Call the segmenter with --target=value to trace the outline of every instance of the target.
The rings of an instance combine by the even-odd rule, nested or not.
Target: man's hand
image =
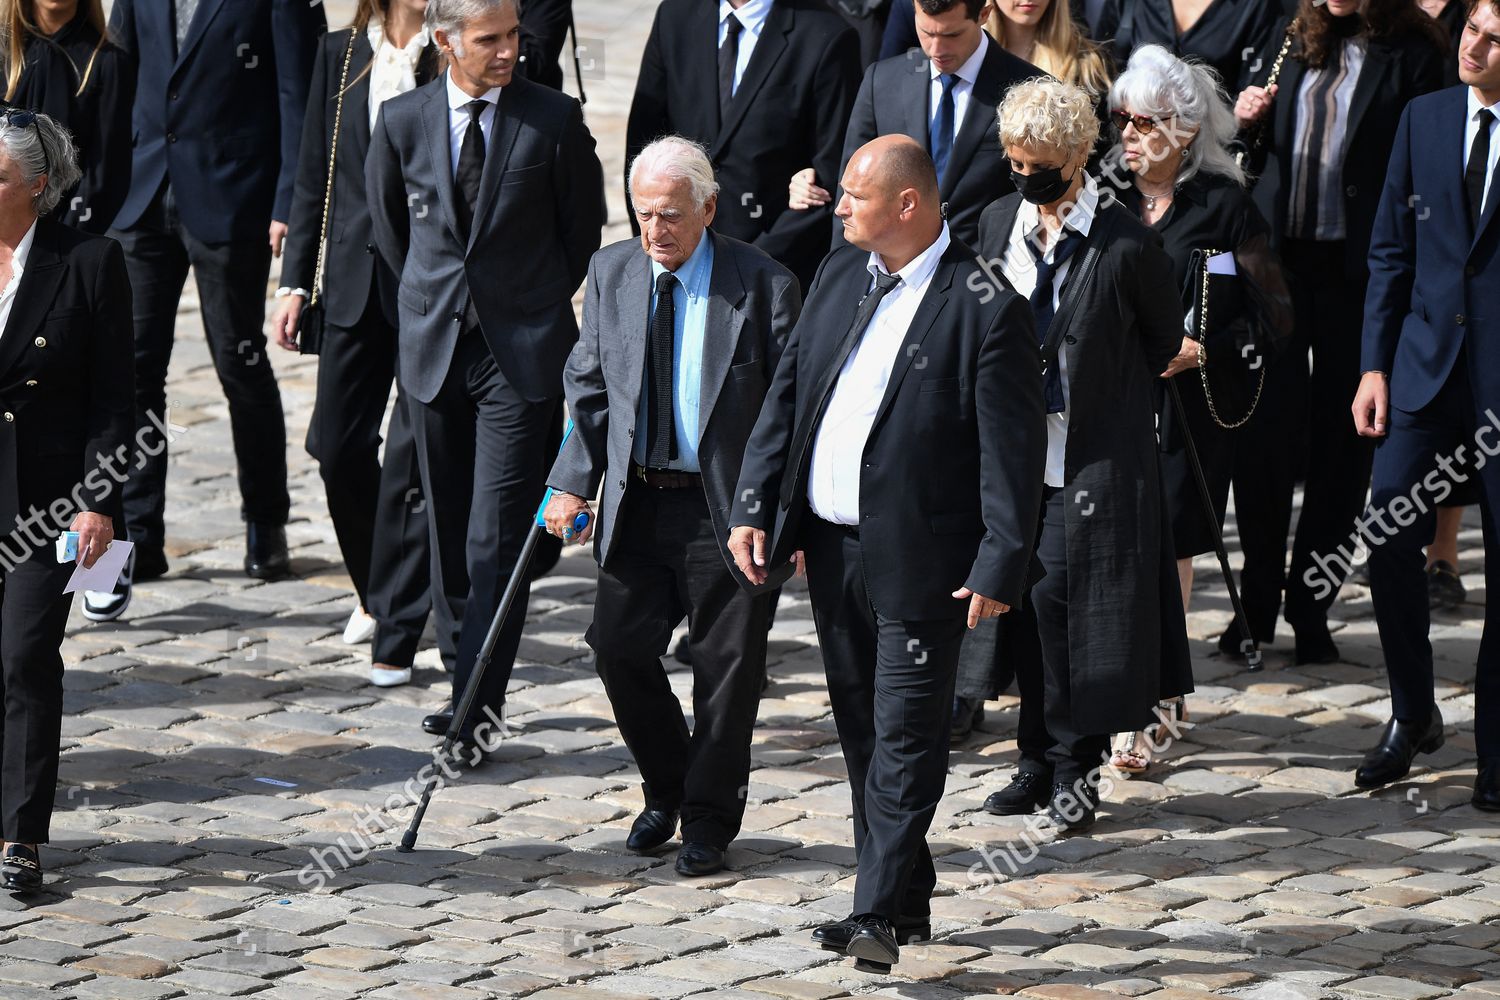
[[[1199,345],[1197,341],[1189,337],[1184,336],[1178,355],[1172,359],[1161,377],[1170,378],[1181,372],[1197,367],[1199,352]]]
[[[766,545],[767,536],[765,530],[746,526],[732,527],[728,544],[728,548],[738,568],[753,585],[761,585],[769,577],[765,567],[767,558]]]
[[[548,533],[560,538],[573,541],[582,546],[591,536],[594,523],[592,512],[588,502],[575,495],[555,490],[543,513],[543,517]],[[572,531],[575,520],[580,512],[590,512],[590,519],[588,525],[575,535],[565,538],[565,533]]]
[[[269,244],[273,257],[280,258],[284,239],[288,231],[288,225],[283,222],[272,220],[269,227]]]
[[[90,512],[81,512],[73,519],[69,530],[77,532],[79,536],[77,561],[85,568],[92,568],[114,539],[112,519],[106,515]]]
[[[832,200],[830,192],[818,185],[814,168],[807,167],[794,174],[789,184],[789,209],[803,211],[827,204]]]
[[[272,339],[285,350],[298,351],[296,335],[301,312],[304,304],[302,295],[288,294],[277,302],[270,321]]]
[[[950,595],[957,600],[970,599],[970,604],[967,620],[967,627],[972,630],[981,619],[997,617],[1011,610],[1010,606],[975,593],[965,586]]]
[[[1386,434],[1389,399],[1389,391],[1385,375],[1374,370],[1363,374],[1351,408],[1357,434],[1366,437],[1382,437]]]

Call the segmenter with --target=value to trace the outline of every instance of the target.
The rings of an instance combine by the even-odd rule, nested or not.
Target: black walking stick
[[[456,739],[468,717],[502,629],[518,593],[525,582],[529,564],[535,549],[545,529],[543,514],[554,490],[548,488],[543,496],[492,620],[468,681],[453,714],[438,757],[445,760],[450,757]],[[398,852],[409,853],[413,851],[419,829],[439,780],[435,767],[427,778],[416,810],[398,848]],[[589,524],[589,513],[580,511],[573,524],[571,534],[565,533],[565,541],[582,531]],[[573,429],[573,422],[568,421],[563,440],[564,446]]]
[[[1235,615],[1243,635],[1248,637],[1251,648],[1246,653],[1247,671],[1254,672],[1262,670],[1262,655],[1256,638],[1252,632],[1232,572],[1217,515],[1191,432],[1188,426],[1187,417],[1174,377],[1166,381],[1175,408],[1186,449],[1210,527],[1223,578],[1227,588]]]

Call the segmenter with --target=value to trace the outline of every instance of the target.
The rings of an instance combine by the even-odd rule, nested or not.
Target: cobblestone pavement
[[[804,589],[793,586],[776,621],[744,830],[723,876],[688,881],[672,873],[673,854],[637,857],[622,845],[641,793],[581,636],[590,616],[593,563],[575,550],[537,587],[511,695],[511,735],[492,760],[439,794],[412,855],[390,847],[406,820],[403,786],[431,757],[417,720],[443,702],[448,682],[429,650],[412,686],[381,692],[366,685],[367,651],[343,645],[338,634],[352,605],[313,467],[299,447],[311,402],[312,362],[275,354],[292,430],[295,580],[267,585],[245,579],[226,413],[190,301],[184,305],[172,375],[173,422],[185,428],[174,446],[169,507],[171,575],[141,588],[125,623],[74,627],[66,644],[68,716],[46,895],[26,902],[0,896],[0,999],[117,1000],[254,995],[259,1000],[701,997],[810,1000],[854,994],[928,999],[997,993],[1066,1000],[1126,995],[1175,1000],[1226,992],[1253,998],[1500,996],[1500,840],[1495,823],[1466,804],[1473,777],[1472,674],[1483,610],[1478,528],[1465,531],[1463,568],[1472,603],[1435,623],[1441,703],[1450,740],[1405,782],[1373,796],[1355,792],[1349,773],[1389,712],[1367,592],[1350,586],[1335,611],[1345,663],[1297,669],[1275,648],[1257,675],[1208,655],[1229,614],[1225,592],[1204,560],[1191,618],[1199,692],[1190,699],[1191,726],[1158,769],[1116,785],[1091,836],[1032,845],[1020,823],[987,816],[979,806],[1013,768],[1016,700],[992,703],[979,733],[957,754],[931,837],[942,875],[932,944],[908,948],[891,977],[865,974],[811,944],[807,929],[850,908],[852,884],[848,794]],[[590,84],[589,114],[616,177],[622,120],[645,14],[595,0],[579,5],[581,33],[601,42],[606,74]],[[669,662],[682,693],[690,676]]]

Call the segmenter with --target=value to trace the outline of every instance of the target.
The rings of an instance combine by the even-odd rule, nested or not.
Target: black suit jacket
[[[323,302],[329,322],[349,329],[357,324],[370,300],[372,280],[384,311],[391,322],[396,322],[395,275],[376,252],[365,188],[365,165],[370,149],[371,132],[369,111],[371,48],[366,33],[359,31],[350,60],[335,167],[332,207],[329,215]],[[309,92],[293,202],[283,254],[281,285],[311,290],[314,280],[340,78],[352,28],[326,34],[320,43]],[[416,75],[418,85],[427,83],[438,74],[438,50],[430,44],[419,63]]]
[[[998,140],[997,109],[1010,87],[1024,80],[1044,75],[1041,70],[1013,55],[992,40],[986,40],[987,49],[962,122],[956,134],[940,188],[952,236],[971,245],[977,241],[980,214],[988,203],[1013,191],[1008,162]],[[927,148],[929,139],[930,63],[918,48],[877,63],[866,71],[848,123],[838,177],[819,179],[820,183],[837,182],[855,150],[882,134],[906,134]],[[835,237],[841,240],[842,226],[835,220]]]
[[[0,343],[0,536],[13,531],[18,517],[66,499],[69,509],[62,517],[47,516],[44,523],[64,527],[80,509],[113,516],[116,534],[123,537],[122,481],[135,462],[127,444],[134,421],[132,299],[122,251],[114,240],[86,235],[45,218],[38,222],[33,242]],[[101,468],[101,456],[108,459],[115,476]]]
[[[1398,123],[1405,105],[1413,98],[1442,88],[1444,54],[1434,41],[1424,36],[1402,36],[1369,42],[1352,100],[1346,132],[1342,173],[1346,225],[1345,254],[1346,274],[1362,282],[1366,276],[1370,239]],[[1283,65],[1270,125],[1255,173],[1259,176],[1252,195],[1271,227],[1273,246],[1279,250],[1286,235],[1289,194],[1292,188],[1292,153],[1296,133],[1297,95],[1307,71],[1295,41]],[[1263,68],[1252,82],[1263,85],[1283,41],[1287,20],[1280,21],[1260,59]]]
[[[560,59],[572,19],[572,0],[524,0],[520,5],[520,61],[517,70],[528,79],[556,90],[563,90],[564,74]]]
[[[668,134],[682,135],[707,145],[721,189],[714,230],[753,244],[793,271],[805,289],[830,243],[832,205],[801,212],[788,212],[788,185],[793,174],[811,164],[821,179],[837,176],[841,143],[861,71],[857,38],[847,24],[820,0],[779,0],[772,6],[725,121],[719,122],[717,71],[717,4],[706,0],[664,0],[657,11],[643,57],[626,129],[626,166],[649,141]],[[632,231],[639,232],[632,212]]]
[[[986,288],[973,250],[955,239],[943,255],[900,350],[866,444],[859,491],[861,556],[871,604],[883,616],[901,620],[948,619],[961,608],[950,594],[962,586],[1015,607],[1027,582],[1040,506],[1046,441],[1040,352],[1028,303],[1007,289]],[[779,567],[800,547],[801,529],[810,517],[807,478],[820,412],[813,395],[820,374],[829,367],[871,282],[866,252],[849,245],[833,251],[819,268],[748,445],[730,523],[766,529],[770,536],[768,566]],[[789,469],[791,444],[809,423],[812,431],[802,467]]]
[[[111,15],[111,38],[134,57],[138,70],[133,111],[134,154],[130,187],[114,226],[126,231],[137,223],[169,175],[181,221],[196,238],[208,243],[265,238],[270,221],[289,219],[307,92],[318,39],[327,26],[323,6],[302,0],[201,0],[180,54],[176,48],[173,5],[162,0],[115,0]]]

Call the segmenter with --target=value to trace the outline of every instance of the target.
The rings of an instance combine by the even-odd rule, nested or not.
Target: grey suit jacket
[[[586,498],[593,498],[604,482],[595,528],[596,558],[606,567],[611,554],[614,526],[627,488],[646,488],[630,475],[633,440],[643,385],[652,281],[650,263],[638,240],[625,240],[601,249],[590,263],[581,334],[566,364],[564,387],[574,427],[551,470],[547,485]],[[699,461],[707,502],[726,563],[742,585],[749,587],[727,552],[728,520],[745,446],[801,306],[800,286],[791,272],[751,245],[707,230],[714,249],[700,394]]]
[[[471,234],[466,244],[459,236],[449,138],[446,75],[384,103],[370,141],[366,185],[375,244],[398,276],[399,375],[408,393],[422,403],[430,402],[444,383],[471,296],[485,338],[504,377],[529,401],[543,401],[559,395],[561,368],[578,334],[570,299],[584,277],[589,258],[598,248],[605,215],[602,170],[577,100],[518,77],[502,89],[487,149]]]

